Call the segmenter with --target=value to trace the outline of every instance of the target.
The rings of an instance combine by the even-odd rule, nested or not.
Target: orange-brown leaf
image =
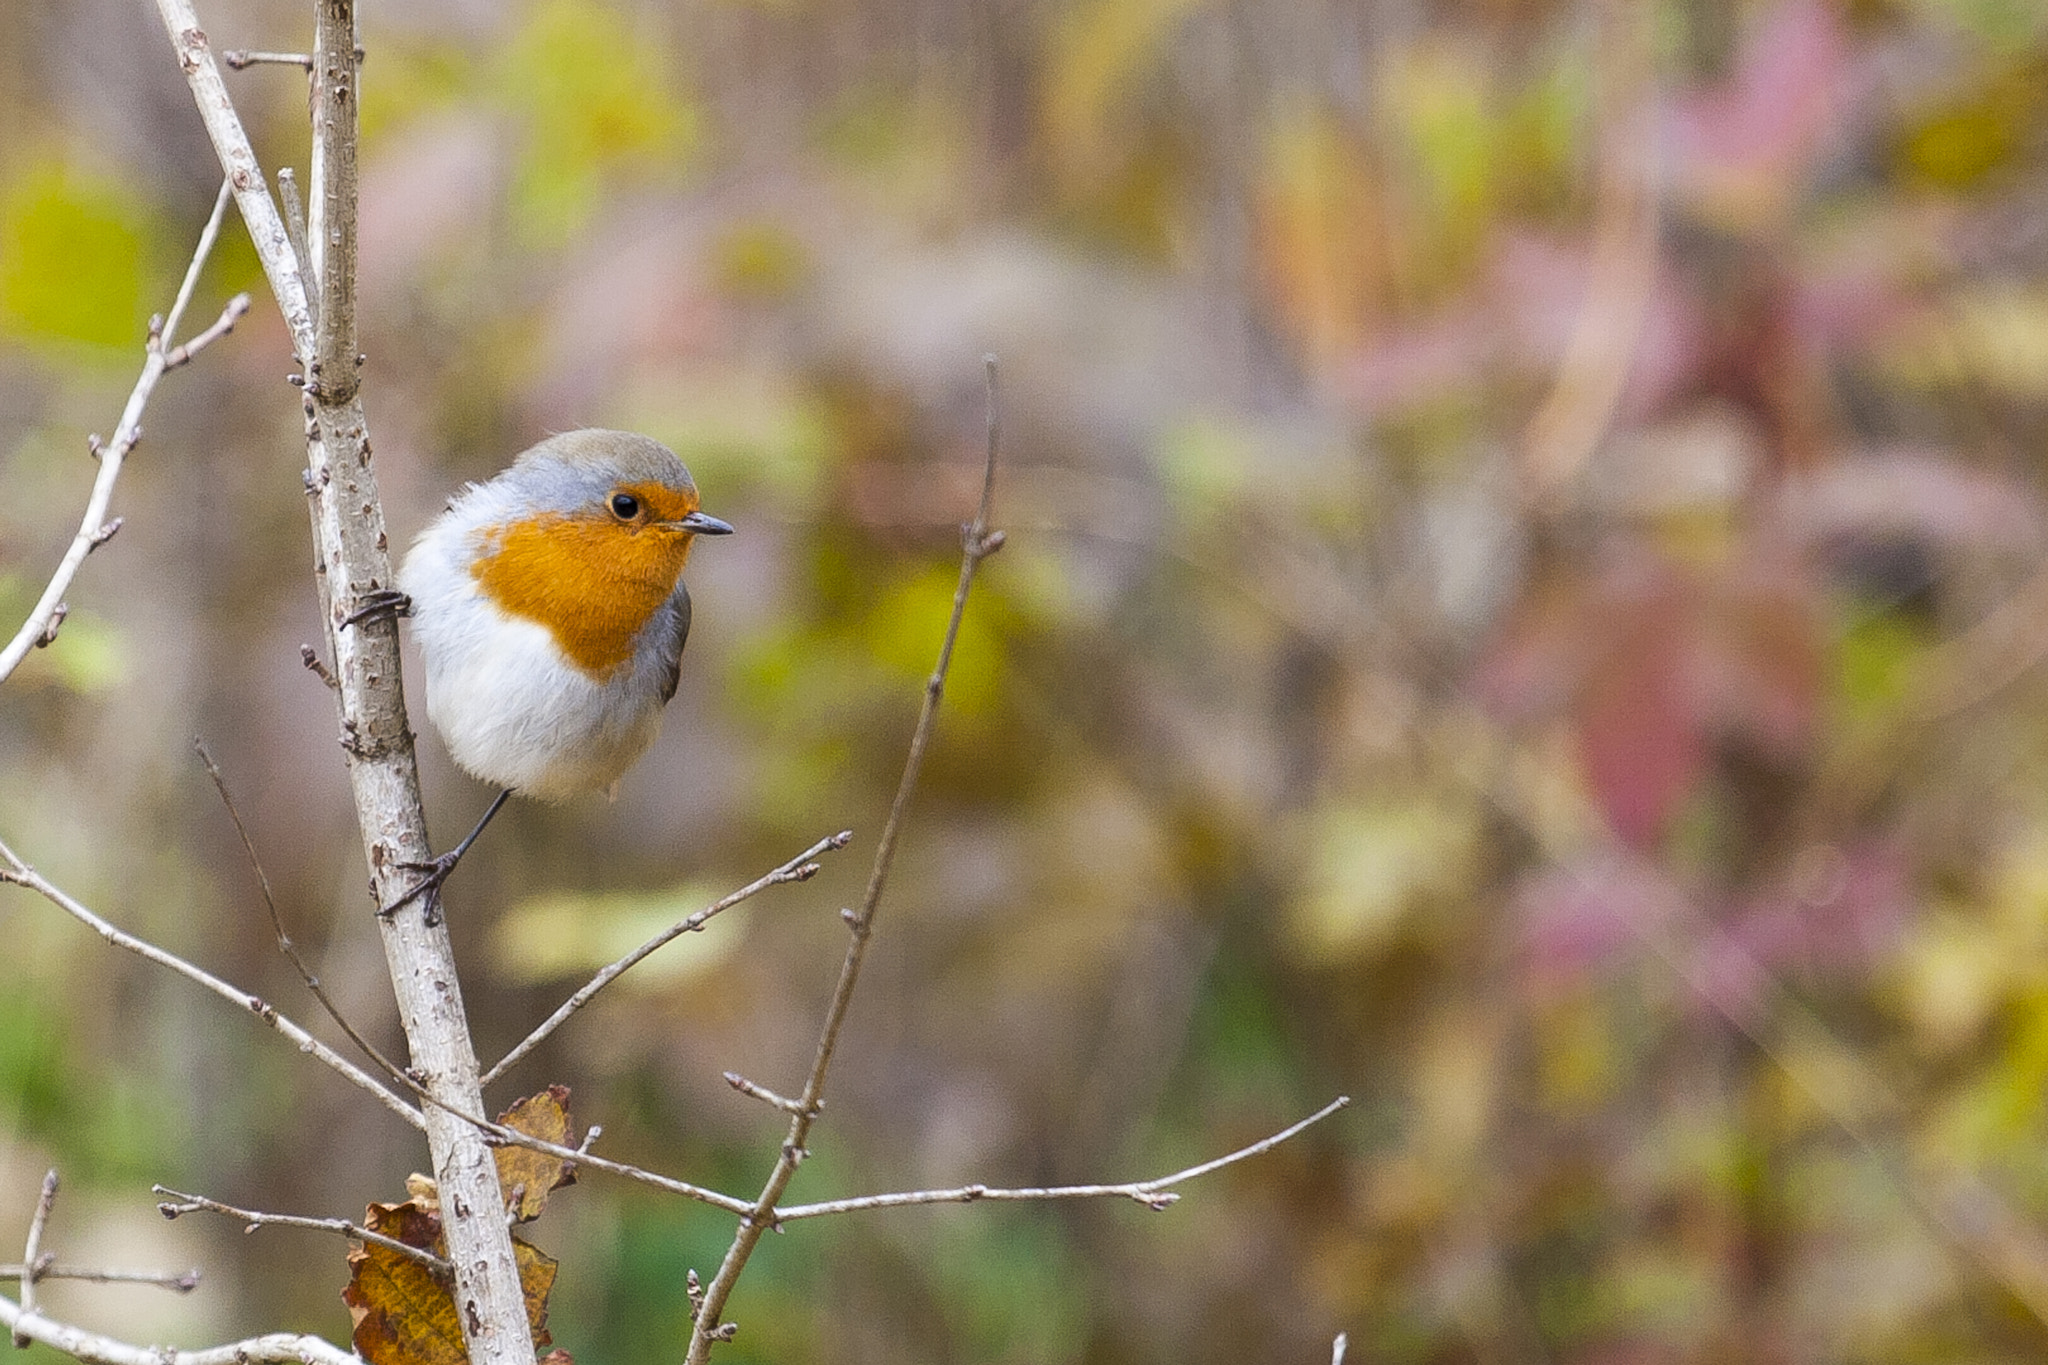
[[[351,1280],[342,1293],[354,1320],[352,1345],[369,1365],[467,1365],[468,1356],[452,1291],[446,1279],[419,1261],[372,1242],[350,1254]],[[409,1245],[446,1256],[439,1214],[414,1200],[402,1204],[369,1206],[365,1226]],[[559,1263],[515,1236],[514,1247],[535,1345],[549,1345],[545,1324],[548,1301]]]
[[[574,1183],[574,1163],[532,1149],[506,1146],[495,1151],[500,1182],[516,1222],[529,1222],[540,1216],[552,1190]],[[523,1134],[560,1146],[573,1146],[573,1127],[567,1106],[570,1091],[565,1086],[551,1085],[543,1092],[519,1101],[498,1118],[499,1123]]]

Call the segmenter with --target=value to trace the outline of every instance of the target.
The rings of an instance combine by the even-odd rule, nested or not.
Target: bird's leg
[[[453,850],[423,862],[405,861],[400,866],[422,871],[426,874],[421,881],[389,905],[379,909],[379,915],[388,917],[416,898],[427,896],[425,912],[428,924],[439,922],[440,889],[453,870],[512,794],[511,787],[501,790],[472,830]]]
[[[357,598],[355,609],[342,619],[342,627],[352,627],[380,615],[407,616],[411,614],[412,602],[408,595],[394,588],[381,588],[364,593]]]

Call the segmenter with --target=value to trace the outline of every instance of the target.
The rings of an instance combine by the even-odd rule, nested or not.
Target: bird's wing
[[[662,684],[661,697],[664,704],[673,698],[678,686],[681,658],[689,633],[692,617],[691,600],[685,586],[679,582],[674,593],[650,627],[656,632],[657,657]]]

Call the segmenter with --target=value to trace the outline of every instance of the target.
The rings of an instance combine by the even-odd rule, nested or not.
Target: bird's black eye
[[[639,500],[629,493],[619,492],[612,495],[610,502],[610,509],[617,518],[623,521],[631,520],[638,515],[640,508]]]

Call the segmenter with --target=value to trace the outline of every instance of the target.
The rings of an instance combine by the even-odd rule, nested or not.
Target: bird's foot
[[[411,615],[412,601],[408,595],[396,589],[385,588],[368,591],[357,598],[355,608],[341,622],[343,628],[352,627],[381,615],[387,615],[393,618]]]
[[[378,916],[388,918],[416,899],[423,899],[424,922],[430,927],[439,924],[441,917],[441,893],[443,885],[458,864],[462,855],[466,850],[466,846],[424,861],[404,861],[397,864],[401,868],[422,872],[424,876],[420,881],[389,904],[378,909]]]

